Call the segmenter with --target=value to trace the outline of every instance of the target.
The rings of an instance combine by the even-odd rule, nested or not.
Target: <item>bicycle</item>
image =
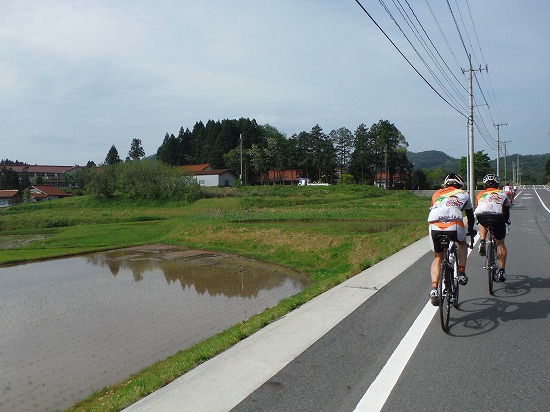
[[[497,279],[500,268],[498,257],[498,252],[497,247],[496,240],[494,236],[494,228],[493,224],[487,224],[486,226],[487,234],[485,242],[486,253],[485,258],[485,262],[484,269],[487,269],[488,279],[489,293],[494,296],[494,283]],[[508,233],[508,227],[510,224],[509,220],[506,224],[506,233]]]
[[[444,249],[444,256],[440,268],[440,272],[438,286],[439,308],[441,324],[443,331],[447,332],[448,330],[451,306],[458,307],[459,301],[459,288],[458,277],[454,275],[458,273],[458,266],[457,245],[455,241],[451,239],[446,235],[441,234],[437,236]]]
[[[487,269],[489,293],[494,296],[494,282],[496,278],[499,268],[498,260],[497,255],[497,248],[496,241],[494,235],[494,229],[493,225],[486,225],[487,234],[485,244],[485,262],[484,269]]]

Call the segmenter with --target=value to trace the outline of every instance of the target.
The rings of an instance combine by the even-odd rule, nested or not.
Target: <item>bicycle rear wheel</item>
[[[494,275],[495,265],[494,248],[494,244],[492,240],[491,240],[486,243],[486,265],[488,277],[489,294],[494,295]]]
[[[447,263],[445,260],[441,265],[439,282],[438,286],[439,302],[439,308],[441,324],[443,331],[447,332],[448,330],[449,321],[451,304],[450,297],[451,289],[448,272]]]

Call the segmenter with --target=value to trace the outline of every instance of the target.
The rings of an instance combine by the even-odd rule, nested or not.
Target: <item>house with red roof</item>
[[[22,202],[23,200],[23,196],[21,191],[17,190],[0,190],[0,208],[2,207],[6,207],[14,205]]]
[[[42,185],[32,185],[29,189],[32,201],[36,201],[51,200],[68,197],[71,195],[58,188],[54,186]]]
[[[291,170],[269,170],[267,174],[267,179],[269,184],[295,185],[298,184],[299,180],[303,177],[300,170],[293,169]]]

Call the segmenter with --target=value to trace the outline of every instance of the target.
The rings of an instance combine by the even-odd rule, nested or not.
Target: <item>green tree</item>
[[[173,134],[169,135],[167,132],[161,146],[157,150],[156,156],[157,160],[161,161],[168,165],[172,166],[181,165],[180,160],[178,157],[178,142],[176,138]]]
[[[311,146],[310,157],[312,171],[315,170],[312,180],[317,180],[329,183],[332,182],[336,165],[336,155],[334,147],[328,135],[324,133],[321,127],[317,123],[311,130],[309,134],[309,142]]]
[[[240,148],[233,148],[228,153],[224,154],[224,162],[227,168],[233,172],[237,177],[242,178],[240,177],[241,171],[240,173],[241,165],[241,155]],[[245,159],[247,155],[243,150],[243,164],[245,163]]]
[[[172,167],[158,161],[152,160],[138,161],[134,160],[117,166],[118,170],[118,179],[117,190],[122,194],[132,199],[162,199],[166,200],[173,199],[189,201],[198,199],[200,191],[199,185],[193,177],[186,174],[176,167]]]
[[[262,131],[263,150],[267,168],[276,174],[280,174],[289,167],[288,156],[288,147],[285,135],[274,127],[269,125],[259,127]]]
[[[145,156],[145,152],[142,146],[141,140],[136,138],[135,137],[132,141],[130,149],[128,153],[128,159],[131,160],[139,160],[143,157]]]
[[[394,183],[393,188],[405,188],[406,183],[410,178],[412,174],[414,169],[414,165],[408,160],[407,155],[407,151],[405,147],[398,147],[394,153],[393,159],[394,169],[395,173],[399,175],[400,181],[399,186]]]
[[[25,189],[32,185],[28,174],[28,168],[24,168],[22,174],[21,173],[20,185],[20,189]]]
[[[0,169],[0,189],[15,190],[20,190],[20,183],[18,173],[11,168],[7,168],[4,164]]]
[[[113,145],[110,149],[105,159],[105,165],[113,165],[121,162],[118,152],[115,146]]]
[[[409,180],[408,186],[410,189],[417,190],[423,190],[428,189],[430,188],[425,170],[421,169],[417,170],[414,170]]]
[[[331,140],[335,149],[336,161],[338,166],[340,170],[340,175],[343,175],[344,171],[348,167],[351,158],[351,154],[353,151],[353,145],[354,137],[351,131],[344,127],[342,127],[336,130],[332,130],[329,134]]]
[[[193,136],[189,129],[185,129],[181,126],[177,139],[178,139],[177,152],[177,158],[178,160],[177,165],[185,165],[194,164],[193,156],[192,152],[193,144]]]
[[[347,173],[343,173],[340,177],[339,182],[339,184],[352,184],[353,182],[353,177],[352,175]]]
[[[352,162],[355,171],[359,170],[362,176],[369,175],[372,169],[372,175],[380,173],[386,177],[386,187],[390,188],[394,188],[395,176],[399,174],[401,181],[405,181],[412,172],[412,166],[407,157],[407,150],[408,144],[403,135],[394,124],[386,120],[381,120],[373,125],[366,132],[364,126],[356,132],[356,149],[352,158]]]
[[[354,136],[354,147],[355,149],[351,155],[351,168],[350,168],[356,182],[361,184],[372,183],[374,178],[374,141],[369,133],[369,131],[365,124],[360,124],[355,131]]]
[[[90,180],[86,187],[87,192],[97,198],[104,199],[109,199],[113,198],[117,188],[118,172],[118,166],[121,162],[120,161],[112,164],[106,164],[100,168],[95,169],[89,176]]]
[[[369,133],[374,140],[375,167],[377,172],[382,172],[386,177],[386,188],[394,188],[395,175],[398,173],[405,173],[412,170],[406,156],[406,148],[408,145],[403,134],[399,131],[395,125],[386,120],[381,120],[370,127]],[[409,175],[400,175],[402,180],[406,179]]]
[[[491,171],[490,160],[489,156],[482,150],[474,153],[474,180],[476,183],[482,181],[482,178]],[[467,158],[463,156],[460,158],[459,163],[458,173],[464,177],[465,181],[468,181],[467,164]]]
[[[288,140],[287,150],[288,154],[288,164],[290,169],[298,169],[302,171],[302,177],[306,177],[314,180],[311,170],[312,170],[313,158],[312,154],[313,150],[313,146],[310,133],[303,131],[302,132],[293,134]]]
[[[251,148],[246,151],[247,156],[250,160],[250,163],[252,170],[259,178],[260,183],[264,183],[265,178],[269,169],[268,160],[266,157],[266,152],[260,145],[256,144],[252,144]]]
[[[438,189],[442,188],[445,176],[449,173],[440,168],[436,168],[434,169],[423,169],[426,176],[427,185],[429,189]]]

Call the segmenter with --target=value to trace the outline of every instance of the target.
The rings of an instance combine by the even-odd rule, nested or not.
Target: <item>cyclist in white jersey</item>
[[[441,263],[443,259],[443,248],[437,236],[441,234],[445,234],[458,243],[458,280],[461,285],[467,285],[468,279],[465,270],[467,259],[467,253],[466,232],[463,217],[463,212],[467,215],[468,233],[472,238],[477,233],[473,230],[474,220],[472,203],[469,195],[464,189],[464,180],[459,174],[448,174],[444,181],[444,188],[435,192],[432,197],[432,205],[428,218],[431,247],[434,252],[434,259],[431,266],[431,274],[432,288],[429,294],[431,302],[434,306],[439,305],[437,289]]]
[[[500,267],[498,275],[498,280],[502,282],[506,281],[506,274],[505,269],[507,254],[507,249],[505,244],[506,230],[506,224],[510,224],[510,212],[511,202],[507,194],[503,191],[499,189],[499,179],[497,175],[489,174],[484,177],[483,181],[485,190],[478,193],[476,200],[476,208],[474,212],[477,219],[480,236],[480,241],[479,254],[485,257],[485,241],[487,233],[486,226],[493,225],[497,247],[497,251]]]

